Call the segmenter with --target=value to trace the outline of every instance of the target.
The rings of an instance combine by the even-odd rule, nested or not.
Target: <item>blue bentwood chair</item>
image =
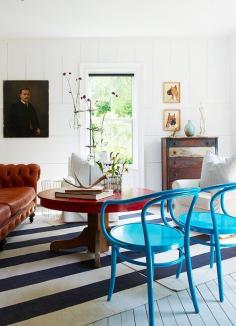
[[[210,203],[210,212],[202,212],[192,211],[190,230],[202,234],[208,235],[208,238],[205,240],[199,237],[192,237],[191,242],[205,245],[210,247],[210,266],[212,269],[215,260],[216,260],[219,295],[220,302],[223,302],[224,298],[222,275],[221,248],[232,247],[236,247],[236,243],[222,243],[219,236],[227,234],[231,235],[236,234],[236,217],[229,215],[225,206],[225,193],[236,190],[236,183],[229,183],[227,184],[221,184],[201,189],[201,191],[213,193]],[[175,218],[172,205],[170,207],[170,214],[173,219],[183,230],[189,222],[188,214],[185,213],[180,215],[178,219]],[[177,278],[181,272],[182,262],[180,262],[177,274]],[[220,209],[222,213],[217,213]]]
[[[108,297],[109,302],[112,296],[115,284],[117,256],[122,261],[127,261],[147,268],[147,282],[148,292],[149,314],[149,322],[151,326],[154,326],[154,295],[153,290],[154,268],[168,267],[179,263],[186,259],[186,268],[191,296],[194,307],[196,313],[199,313],[199,309],[192,276],[192,271],[189,242],[190,224],[191,216],[194,205],[197,199],[200,188],[191,188],[187,189],[178,189],[165,191],[125,200],[108,200],[104,202],[101,209],[100,220],[102,230],[106,238],[110,243],[112,247],[111,266],[111,276]],[[161,203],[162,206],[168,201],[172,200],[178,197],[188,197],[192,197],[192,200],[184,228],[184,232],[166,224],[165,218],[163,221],[165,224],[158,224],[146,220],[147,211],[152,206]],[[141,222],[115,226],[110,232],[106,230],[104,218],[107,207],[111,205],[128,204],[143,200],[149,200],[144,206],[141,213]],[[177,259],[163,263],[156,263],[154,260],[154,254],[175,250],[176,248],[179,252],[179,256]],[[126,249],[132,251],[145,253],[146,259],[145,263],[125,256],[125,252],[121,253],[120,248]]]

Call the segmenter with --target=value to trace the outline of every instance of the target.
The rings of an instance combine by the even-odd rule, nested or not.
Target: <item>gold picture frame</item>
[[[168,131],[179,131],[181,127],[181,110],[179,109],[164,109],[163,112],[163,130]]]
[[[163,103],[180,103],[180,82],[173,82],[169,81],[167,82],[163,82]]]

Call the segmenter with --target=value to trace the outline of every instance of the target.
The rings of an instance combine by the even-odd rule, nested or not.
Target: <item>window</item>
[[[93,136],[96,147],[96,153],[105,150],[109,153],[112,152],[119,152],[121,157],[126,160],[131,164],[134,162],[133,137],[133,128],[134,130],[133,121],[133,80],[134,74],[91,74],[89,76],[90,93],[91,95],[92,103],[96,103],[95,107],[96,109],[93,113],[93,123],[92,127],[93,131]]]

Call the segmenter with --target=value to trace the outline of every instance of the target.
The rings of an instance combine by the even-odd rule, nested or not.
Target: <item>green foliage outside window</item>
[[[93,114],[93,141],[96,146],[96,151],[106,150],[108,153],[113,152],[119,153],[122,158],[132,164],[133,159],[132,136],[132,76],[90,76],[91,88],[91,98],[93,103],[96,103],[96,109]],[[119,95],[117,96],[112,96],[112,91]]]

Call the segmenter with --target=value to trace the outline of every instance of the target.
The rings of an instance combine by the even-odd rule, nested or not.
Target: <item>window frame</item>
[[[140,80],[141,74],[141,69],[140,65],[136,64],[80,64],[80,75],[83,79],[81,90],[81,95],[86,94],[90,95],[89,79],[91,74],[133,74],[132,81],[132,123],[133,135],[132,139],[133,153],[133,164],[129,165],[129,170],[135,170],[139,172],[140,186],[143,186],[144,182],[144,161],[143,138],[142,126],[141,122],[143,121],[141,111],[141,106],[140,102],[141,98],[140,94],[141,84]],[[87,143],[87,137],[86,126],[88,126],[88,114],[81,114],[82,126],[80,130],[80,140],[79,147],[81,156],[86,159],[88,154],[86,147]]]

